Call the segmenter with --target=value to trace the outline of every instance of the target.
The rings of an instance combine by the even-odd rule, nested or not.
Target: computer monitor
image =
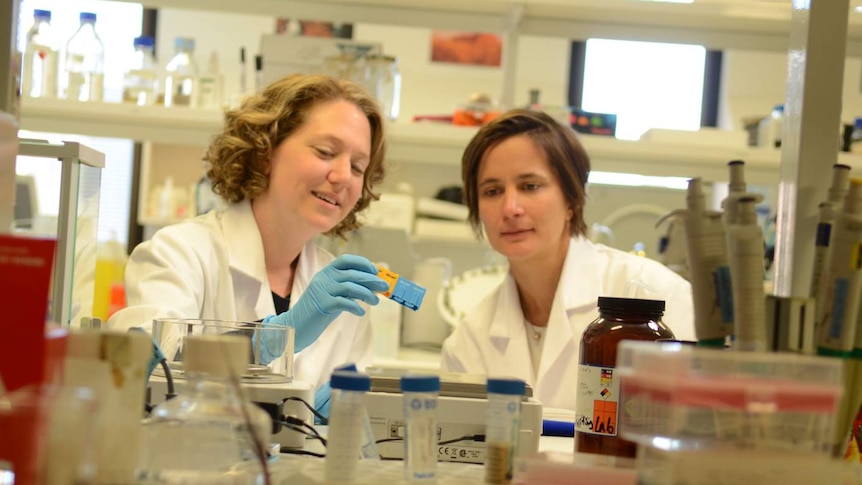
[[[14,215],[14,225],[15,229],[32,229],[34,219],[39,215],[38,199],[37,195],[35,177],[32,175],[26,175],[16,174],[16,181]]]

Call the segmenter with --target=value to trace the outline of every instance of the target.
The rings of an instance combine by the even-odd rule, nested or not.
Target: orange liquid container
[[[665,306],[665,301],[621,298],[598,297],[599,317],[586,328],[582,336],[580,347],[578,390],[576,405],[575,448],[576,452],[610,455],[634,458],[636,454],[636,444],[621,438],[619,426],[619,414],[625,411],[625,396],[621,396],[619,378],[615,373],[617,345],[621,340],[673,340],[675,335],[661,321]]]

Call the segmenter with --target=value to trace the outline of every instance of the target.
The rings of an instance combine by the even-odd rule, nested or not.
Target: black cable
[[[326,425],[328,424],[328,419],[320,413],[310,404],[303,399],[295,396],[290,396],[292,397],[287,397],[282,400],[282,404],[288,401],[297,401],[301,403],[315,416],[320,420],[321,424]]]
[[[438,442],[438,445],[445,445],[463,441],[485,442],[485,434],[477,434],[475,435],[467,435],[457,438]]]
[[[319,440],[324,446],[328,445],[326,439],[319,435],[316,431],[312,433],[301,427],[286,421],[281,421],[281,425],[291,430],[301,434],[309,438]]]
[[[302,420],[291,416],[283,416],[281,422],[282,425],[307,436],[320,441],[325,446],[327,446],[327,440],[321,436],[315,428]]]
[[[173,397],[175,396],[175,389],[171,371],[166,358],[159,361],[159,362],[165,374],[167,390],[167,395]]]
[[[283,454],[287,454],[306,455],[321,458],[325,458],[325,454],[318,453],[305,450],[292,448],[282,447],[279,452]]]
[[[374,443],[378,444],[388,442],[403,441],[404,438],[396,437],[398,438],[386,438],[378,440]]]

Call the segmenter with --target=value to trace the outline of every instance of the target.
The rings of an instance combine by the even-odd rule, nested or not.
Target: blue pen
[[[573,422],[550,420],[543,420],[542,435],[545,436],[574,437],[575,428]]]

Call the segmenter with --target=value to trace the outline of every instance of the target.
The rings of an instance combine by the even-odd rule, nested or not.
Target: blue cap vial
[[[525,382],[519,379],[509,378],[489,378],[487,381],[487,392],[489,393],[511,395],[524,395],[526,390]]]
[[[370,377],[366,374],[349,371],[334,371],[331,376],[330,385],[332,389],[337,389],[349,391],[370,391]]]
[[[440,380],[438,376],[434,375],[406,375],[401,377],[400,386],[402,392],[439,392],[440,388]]]

